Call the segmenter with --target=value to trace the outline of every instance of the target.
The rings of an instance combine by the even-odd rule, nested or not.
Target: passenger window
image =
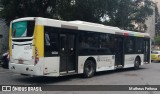
[[[132,38],[127,38],[126,41],[126,53],[133,53],[134,51],[134,39]]]
[[[45,32],[44,37],[44,52],[45,56],[49,56],[58,55],[59,54],[58,51],[58,28],[49,27],[45,27],[44,34]]]
[[[139,38],[137,38],[136,41],[136,52],[139,53],[143,53],[144,43],[143,39]]]
[[[98,33],[93,33],[87,32],[85,33],[81,33],[79,37],[80,48],[82,49],[87,48],[99,48],[99,45],[98,36],[99,38]]]
[[[114,40],[111,34],[100,34],[100,49],[104,49],[104,53],[107,54],[115,54],[113,53],[114,51]]]

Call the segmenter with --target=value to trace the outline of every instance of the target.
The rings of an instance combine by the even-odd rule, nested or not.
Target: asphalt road
[[[133,68],[128,69],[116,70],[104,72],[95,73],[97,74],[95,76],[91,78],[85,79],[81,77],[83,75],[77,75],[61,77],[32,77],[24,76],[14,73],[10,72],[8,69],[4,69],[0,67],[0,85],[160,85],[160,63],[151,63],[153,64],[148,64],[141,66],[141,68],[137,70],[131,69]],[[14,94],[22,94],[20,93],[28,94],[32,93],[33,94],[83,94],[106,94],[160,94],[160,92],[154,91],[146,91],[142,92],[138,91],[124,91],[126,92],[115,91],[111,92],[107,91],[54,91],[50,92],[0,92],[0,93],[5,94],[11,93]]]

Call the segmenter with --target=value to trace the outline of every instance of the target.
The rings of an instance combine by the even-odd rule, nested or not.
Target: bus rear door
[[[115,67],[118,68],[122,68],[124,65],[123,61],[124,63],[124,37],[122,36],[116,36],[115,39],[115,45],[116,43],[115,50]]]

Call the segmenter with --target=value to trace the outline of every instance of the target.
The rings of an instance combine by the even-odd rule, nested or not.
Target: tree
[[[155,39],[155,45],[160,45],[160,36],[156,36]]]
[[[59,11],[58,9],[58,14],[60,15],[63,20],[79,20],[93,22],[97,23],[101,23],[100,20],[100,18],[104,15],[106,10],[104,9],[106,8],[104,8],[106,4],[103,2],[106,0],[58,0],[61,1],[57,4],[59,4],[58,7]]]
[[[3,18],[8,22],[9,22],[14,19],[22,17],[34,16],[35,17],[45,17],[52,18],[53,11],[56,6],[56,1],[54,0],[1,0],[1,2],[3,6],[3,8],[1,12],[0,11],[1,15],[0,16]],[[48,9],[51,8],[52,8],[52,10]]]
[[[106,2],[108,2],[109,6],[108,4],[107,14],[109,18],[109,20],[105,21],[104,24],[109,25],[116,26],[120,28],[130,30],[143,31],[147,29],[146,24],[145,26],[145,21],[147,18],[148,17],[152,15],[153,13],[153,9],[154,5],[152,1],[150,0],[115,0],[118,2],[116,3],[111,0],[106,0]],[[135,24],[139,26],[136,28]]]
[[[155,23],[156,21],[155,26],[155,30],[156,36],[160,35],[160,15],[159,14],[157,4],[155,7]]]
[[[8,22],[16,18],[24,17],[28,16],[43,17],[58,19],[70,21],[68,20],[79,20],[86,21],[108,25],[115,26],[123,29],[141,31],[144,29],[145,31],[147,28],[145,24],[145,20],[146,20],[148,16],[152,15],[153,11],[152,6],[153,8],[153,2],[150,0],[2,0],[3,9],[0,14],[1,18],[2,17]],[[137,23],[139,27],[135,28],[135,26]]]

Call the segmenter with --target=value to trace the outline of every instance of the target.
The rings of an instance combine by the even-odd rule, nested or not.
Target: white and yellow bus
[[[45,18],[35,17],[28,17],[24,18],[17,19],[11,22],[10,26],[9,45],[10,61],[9,66],[10,70],[17,73],[22,74],[37,76],[51,76],[56,77],[60,76],[78,74],[82,74],[86,77],[92,77],[96,72],[119,69],[120,68],[127,68],[134,67],[136,70],[141,65],[146,63],[150,63],[150,38],[149,34],[143,33],[134,32],[120,29],[116,27],[112,27],[99,24],[92,23],[80,21],[64,21]]]

